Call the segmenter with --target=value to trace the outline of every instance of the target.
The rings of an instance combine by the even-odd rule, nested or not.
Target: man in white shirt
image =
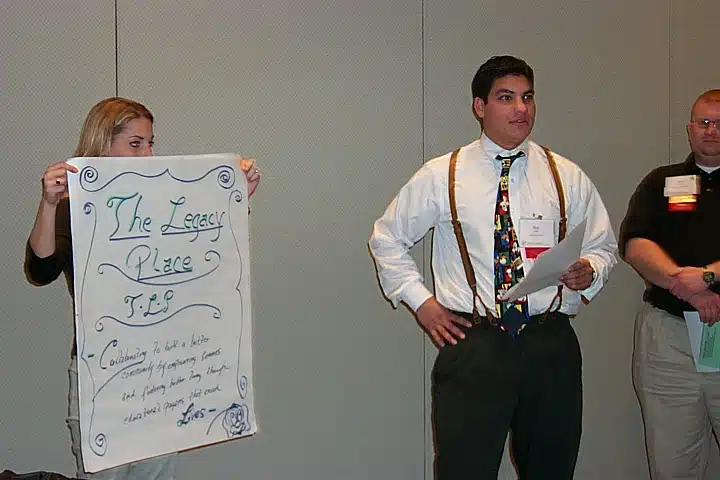
[[[404,301],[440,349],[432,372],[433,416],[436,444],[436,468],[439,480],[496,479],[508,430],[512,432],[512,451],[520,479],[572,479],[581,437],[582,404],[581,352],[570,319],[602,289],[615,263],[616,240],[606,209],[593,183],[575,163],[551,153],[528,139],[535,119],[534,72],[523,60],[508,56],[493,57],[480,67],[472,81],[473,109],[481,124],[482,137],[456,151],[428,161],[405,185],[375,224],[369,245],[377,266],[382,289],[395,307]],[[507,289],[522,279],[540,253],[558,242],[558,233],[577,226],[587,220],[581,256],[560,279],[564,288],[549,287],[510,303],[502,300]],[[432,263],[435,282],[435,296],[428,289],[408,249],[434,228]],[[454,231],[450,195],[455,197],[456,213],[461,232]],[[554,181],[552,165],[556,166],[559,184]],[[450,164],[456,163],[451,183]],[[566,224],[560,217],[566,207]]]

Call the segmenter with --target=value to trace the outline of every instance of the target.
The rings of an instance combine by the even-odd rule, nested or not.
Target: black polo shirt
[[[626,243],[633,238],[646,238],[658,244],[678,266],[704,267],[720,259],[720,169],[709,174],[697,166],[694,159],[694,154],[690,154],[685,162],[659,167],[650,172],[638,186],[630,200],[626,215],[621,225],[619,235],[619,255],[624,259]],[[701,179],[701,188],[694,211],[668,211],[668,198],[664,196],[665,178],[682,175],[699,175]],[[674,296],[667,290],[649,283],[643,297],[645,301],[672,314],[682,317],[682,312],[694,310],[692,306]]]

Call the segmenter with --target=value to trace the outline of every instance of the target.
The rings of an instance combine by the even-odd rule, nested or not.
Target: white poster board
[[[80,172],[69,175],[69,188],[74,270],[75,311],[82,452],[85,469],[91,473],[126,463],[250,435],[257,431],[253,399],[247,182],[238,156],[227,154],[130,158],[74,158],[69,160]]]

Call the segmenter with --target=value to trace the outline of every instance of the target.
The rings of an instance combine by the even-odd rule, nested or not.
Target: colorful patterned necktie
[[[500,297],[509,289],[523,278],[524,274],[520,249],[510,214],[510,208],[508,188],[510,167],[517,158],[524,155],[522,151],[510,157],[497,156],[496,159],[502,162],[502,167],[497,197],[494,239],[495,246],[494,253],[496,309],[497,315],[500,320],[500,327],[514,337],[522,329],[528,318],[527,298],[524,297],[513,302],[501,301]]]

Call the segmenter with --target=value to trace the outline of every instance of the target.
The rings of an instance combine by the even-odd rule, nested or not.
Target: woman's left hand
[[[259,169],[255,166],[256,160],[253,158],[243,158],[240,163],[240,167],[245,173],[248,185],[248,197],[252,196],[259,184],[260,180],[260,174]]]

